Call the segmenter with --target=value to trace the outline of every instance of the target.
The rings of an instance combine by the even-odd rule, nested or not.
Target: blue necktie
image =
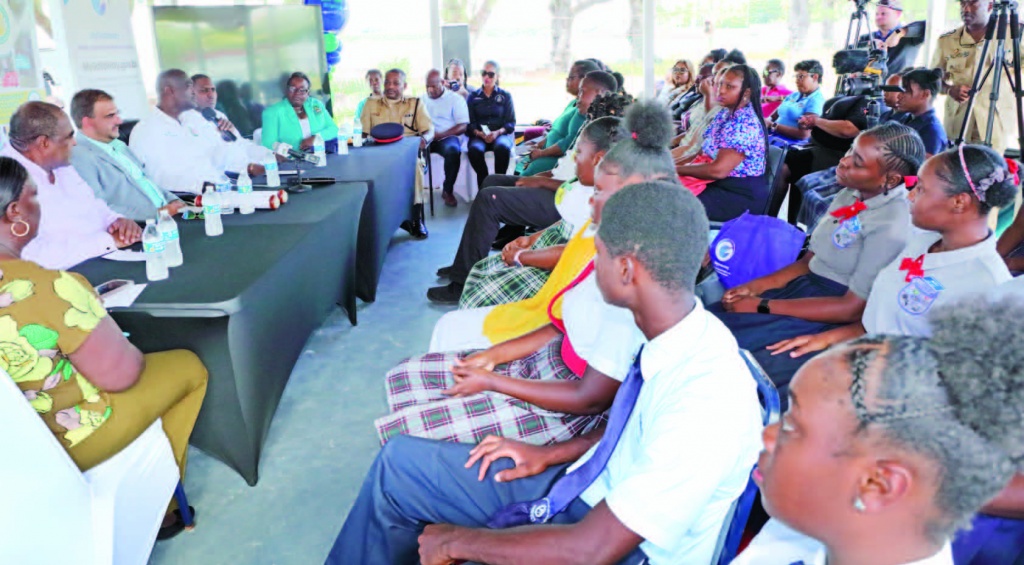
[[[546,497],[534,501],[514,503],[500,510],[491,517],[487,526],[494,529],[508,528],[532,523],[536,524],[549,522],[553,517],[563,511],[590,486],[606,466],[619,440],[632,412],[640,391],[643,381],[640,367],[641,347],[625,379],[619,388],[609,411],[609,417],[604,434],[592,457],[576,469],[560,478],[551,488]]]

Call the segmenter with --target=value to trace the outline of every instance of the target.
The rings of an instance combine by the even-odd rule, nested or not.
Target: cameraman
[[[901,23],[904,0],[878,0],[874,18],[877,31],[863,35],[858,39],[857,49],[881,49],[887,52],[888,61],[886,78],[893,74],[899,74],[904,70],[914,65],[925,38],[925,22],[914,22],[906,26]]]

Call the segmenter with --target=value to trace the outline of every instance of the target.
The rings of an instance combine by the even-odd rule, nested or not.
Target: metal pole
[[[1007,22],[1007,12],[1001,9],[998,19],[996,33],[996,49],[992,67],[993,75],[992,89],[990,95],[990,104],[988,112],[984,141],[985,146],[991,146],[992,130],[994,124],[996,108],[999,96],[1004,66],[1005,52],[1005,42]]]
[[[443,71],[444,64],[443,55],[441,26],[440,5],[440,0],[429,0],[430,23],[431,45],[431,53],[432,67]]]

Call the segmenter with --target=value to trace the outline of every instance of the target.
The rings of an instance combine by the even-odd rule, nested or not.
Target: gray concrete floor
[[[359,489],[364,476],[379,448],[371,421],[386,412],[383,375],[402,358],[426,351],[434,323],[449,309],[431,305],[425,297],[426,289],[437,284],[435,269],[451,263],[469,207],[460,201],[458,209],[449,209],[437,198],[437,217],[428,219],[430,239],[415,242],[400,230],[393,239],[382,274],[376,303],[359,305],[359,325],[353,328],[342,310],[336,309],[310,338],[291,375],[271,427],[260,464],[260,482],[251,488],[233,470],[192,447],[186,484],[191,503],[198,511],[197,529],[156,545],[150,561],[155,564],[274,564],[322,564]]]

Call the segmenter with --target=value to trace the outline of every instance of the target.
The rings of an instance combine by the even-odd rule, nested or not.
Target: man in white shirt
[[[224,155],[216,142],[194,125],[186,124],[181,118],[182,114],[195,107],[192,81],[186,73],[178,69],[171,69],[160,74],[157,81],[158,105],[132,129],[129,145],[131,149],[144,165],[148,176],[158,185],[176,192],[200,193],[204,182],[217,182],[229,169],[217,158]],[[247,168],[250,175],[262,174],[262,166],[249,164]]]
[[[420,562],[426,565],[446,564],[453,561],[605,564],[646,556],[652,565],[708,564],[730,507],[744,489],[761,446],[761,419],[755,385],[728,330],[696,302],[692,286],[705,251],[708,223],[702,206],[691,193],[672,183],[645,183],[624,188],[606,202],[597,238],[596,275],[601,294],[608,303],[629,309],[649,343],[640,351],[609,412],[608,427],[556,445],[534,446],[490,436],[476,447],[401,436],[392,439],[377,458],[326,562],[369,565]],[[503,529],[483,529],[484,524],[503,526],[532,523],[536,525]],[[550,520],[560,527],[538,525]]]
[[[70,164],[71,149],[75,146],[74,130],[68,117],[56,105],[34,101],[23,104],[11,118],[8,144],[0,151],[0,155],[15,159],[25,167],[37,187],[41,218],[37,237],[24,248],[22,257],[49,269],[68,269],[84,261],[133,244],[141,239],[141,228],[134,222],[112,211],[93,191]]]
[[[458,204],[454,196],[454,185],[460,168],[462,139],[469,122],[468,107],[464,98],[447,89],[439,70],[433,69],[426,75],[426,95],[422,100],[432,121],[435,133],[434,140],[429,146],[430,152],[440,154],[444,160],[444,179],[442,197],[447,206],[454,207]]]
[[[246,169],[252,174],[263,174],[261,163],[275,157],[272,151],[245,138],[223,112],[216,109],[218,94],[211,78],[203,73],[191,76],[196,107],[182,112],[179,119],[183,125],[196,129],[209,145],[215,148],[214,161],[218,167],[227,171],[238,172]]]

